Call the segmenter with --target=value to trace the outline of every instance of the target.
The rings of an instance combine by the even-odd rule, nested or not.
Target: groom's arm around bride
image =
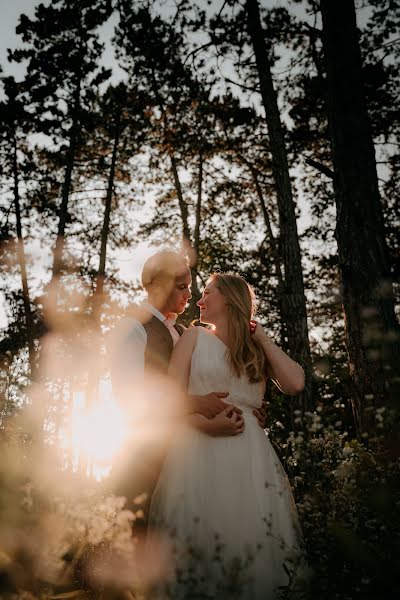
[[[210,435],[217,436],[228,436],[240,434],[244,429],[244,421],[241,409],[226,403],[223,399],[228,397],[228,392],[214,392],[201,396],[188,396],[188,415],[185,420],[196,428]],[[198,333],[196,326],[185,331],[174,350],[169,367],[169,373],[180,386],[183,391],[187,390],[192,356]]]

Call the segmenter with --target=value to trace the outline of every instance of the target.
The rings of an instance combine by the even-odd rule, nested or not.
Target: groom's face
[[[182,314],[185,310],[187,302],[191,297],[191,285],[192,281],[190,269],[186,268],[186,269],[177,274],[173,285],[167,296],[165,311],[173,313]]]

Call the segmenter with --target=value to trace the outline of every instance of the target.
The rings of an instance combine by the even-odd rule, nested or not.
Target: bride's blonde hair
[[[227,273],[212,273],[210,280],[215,281],[220,292],[224,296],[227,306],[227,322],[229,334],[229,345],[228,362],[233,373],[239,377],[245,373],[251,383],[256,383],[266,378],[266,359],[262,348],[255,342],[250,333],[250,321],[253,317],[256,306],[256,298],[253,289],[241,276]]]

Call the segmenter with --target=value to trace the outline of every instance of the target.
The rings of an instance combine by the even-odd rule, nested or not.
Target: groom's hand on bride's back
[[[229,408],[238,415],[242,414],[242,410],[224,401],[224,399],[228,397],[229,393],[227,392],[212,392],[208,394],[200,396],[192,396],[192,400],[194,411],[197,412],[210,419],[215,417],[224,411]]]
[[[263,401],[261,407],[258,408],[253,410],[253,413],[256,417],[260,426],[263,430],[266,426],[266,422],[265,424],[266,418],[266,403],[267,402]]]

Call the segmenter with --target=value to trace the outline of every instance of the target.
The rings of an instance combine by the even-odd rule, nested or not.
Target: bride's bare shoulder
[[[201,333],[199,330],[203,328],[200,327],[192,326],[185,330],[181,336],[179,341],[175,348],[182,352],[182,351],[190,354],[194,349],[197,343],[198,338]]]
[[[197,344],[197,340],[198,332],[196,327],[190,327],[184,331],[175,347],[174,347],[171,360],[169,371],[173,373],[175,368],[181,369],[183,365],[190,364],[191,358],[195,348]]]
[[[193,326],[186,328],[185,330],[182,334],[181,339],[182,341],[187,340],[194,340],[197,338],[199,327]]]
[[[179,350],[183,349],[189,352],[193,351],[197,344],[200,337],[207,337],[212,334],[209,329],[202,326],[196,326],[192,325],[187,328],[182,334],[176,348],[179,346]]]

